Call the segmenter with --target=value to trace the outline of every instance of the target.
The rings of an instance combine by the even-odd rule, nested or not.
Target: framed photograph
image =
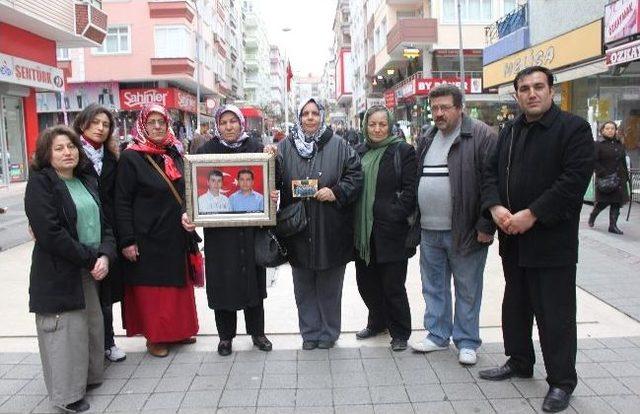
[[[191,221],[198,226],[207,227],[271,226],[276,225],[276,203],[271,201],[269,195],[275,188],[275,160],[273,154],[251,153],[249,154],[202,154],[185,156],[185,174],[187,213]]]
[[[318,179],[305,179],[303,180],[292,180],[292,194],[294,198],[305,198],[314,197],[314,196],[318,190]]]

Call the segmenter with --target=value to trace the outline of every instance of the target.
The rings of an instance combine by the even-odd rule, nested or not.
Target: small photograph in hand
[[[318,179],[305,179],[303,180],[292,180],[292,194],[294,198],[306,198],[314,196],[318,190]]]

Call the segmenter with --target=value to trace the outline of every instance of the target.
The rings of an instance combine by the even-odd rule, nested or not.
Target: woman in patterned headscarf
[[[147,340],[147,348],[150,354],[157,357],[168,356],[168,343],[193,343],[198,330],[198,326],[193,287],[187,269],[187,253],[188,231],[193,231],[194,227],[185,223],[184,207],[178,197],[183,199],[185,191],[182,159],[176,147],[177,140],[169,128],[170,120],[166,108],[161,105],[154,104],[146,107],[140,113],[133,130],[133,142],[122,152],[117,170],[115,205],[119,245],[126,260],[124,270],[125,279],[124,320],[127,336],[144,335]]]
[[[253,345],[264,351],[271,351],[272,345],[264,333],[264,314],[263,301],[266,296],[266,269],[255,264],[254,241],[256,227],[231,227],[227,228],[204,228],[204,243],[206,266],[206,288],[209,307],[214,310],[216,323],[220,340],[217,352],[224,357],[232,353],[232,340],[236,335],[237,311],[244,310],[246,330],[252,337]],[[250,137],[245,131],[245,119],[239,108],[233,105],[225,105],[218,108],[215,114],[215,137],[207,142],[198,149],[197,154],[222,154],[263,153],[263,145],[259,140]],[[277,191],[274,198],[277,202]]]
[[[278,185],[281,190],[281,209],[297,203],[303,203],[308,221],[306,228],[300,232],[285,239],[293,274],[294,292],[298,309],[299,324],[305,350],[332,348],[341,333],[341,302],[343,281],[346,264],[353,259],[353,205],[361,191],[363,178],[359,158],[346,141],[336,134],[325,123],[325,110],[318,99],[312,98],[303,101],[298,113],[297,123],[289,137],[278,144]],[[306,189],[315,187],[316,191],[293,194],[294,183],[305,183]]]

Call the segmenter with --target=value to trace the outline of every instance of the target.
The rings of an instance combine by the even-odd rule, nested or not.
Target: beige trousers
[[[98,294],[97,283],[88,272],[83,271],[82,282],[86,308],[57,314],[35,314],[36,326],[44,379],[49,396],[53,405],[64,406],[84,398],[87,384],[97,384],[102,382],[104,366],[104,332],[103,319]]]

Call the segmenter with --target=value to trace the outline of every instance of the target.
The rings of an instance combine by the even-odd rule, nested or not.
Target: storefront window
[[[0,162],[0,182],[6,184],[10,182],[23,181],[27,179],[27,160],[25,152],[25,142],[22,99],[17,97],[5,96],[0,96],[0,151],[1,155]]]

